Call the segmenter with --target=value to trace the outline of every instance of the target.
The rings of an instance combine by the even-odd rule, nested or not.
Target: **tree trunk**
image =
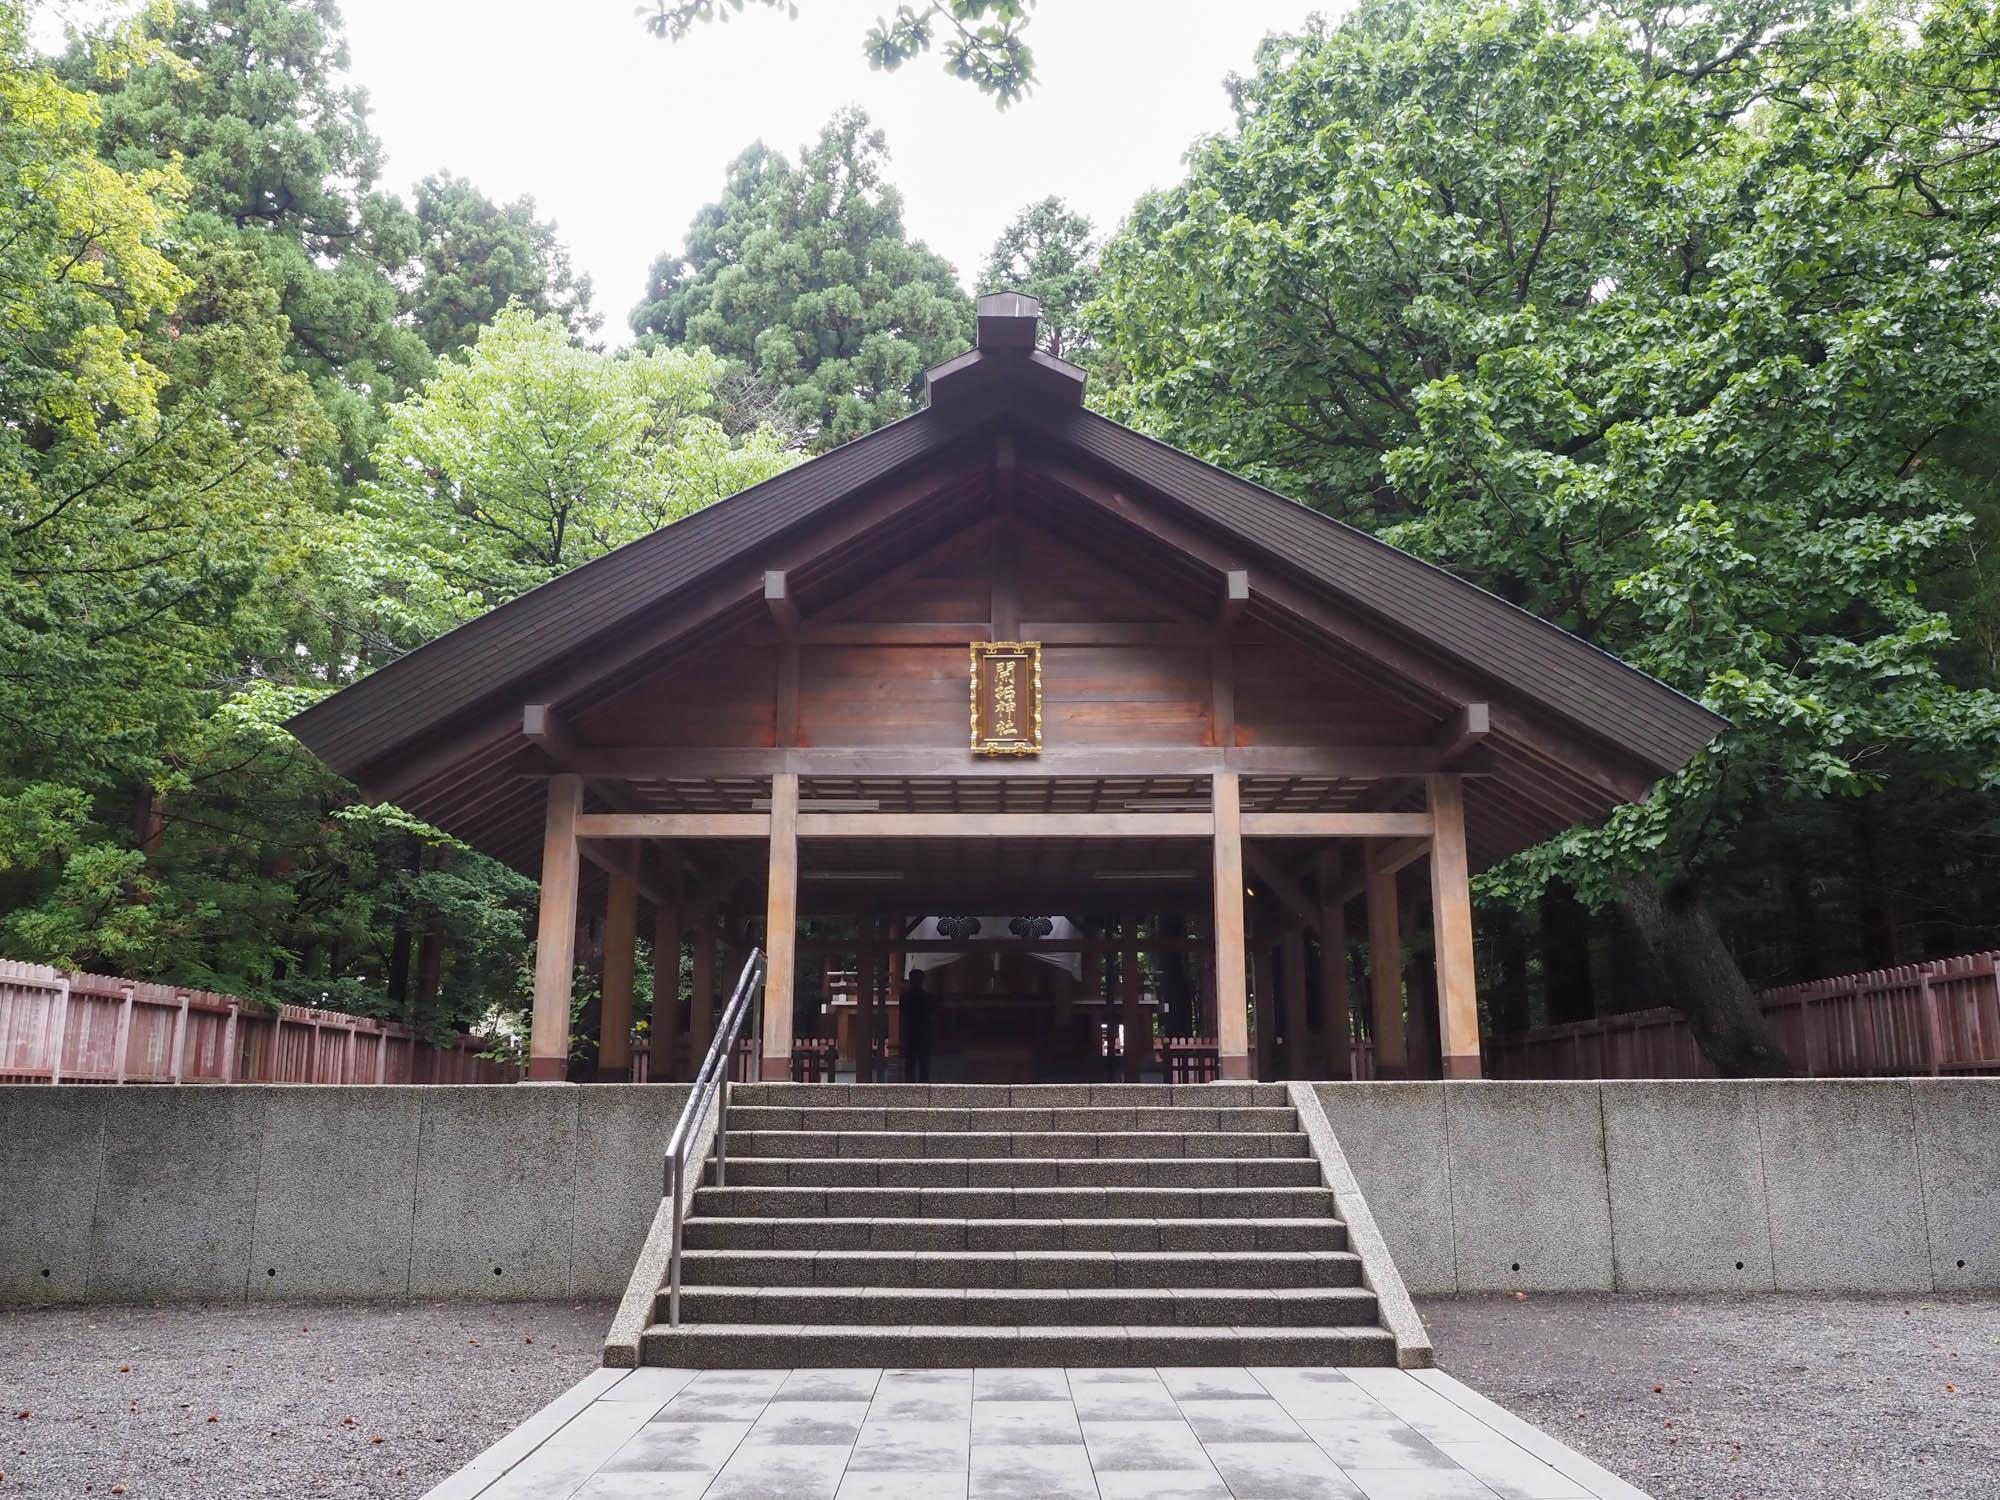
[[[1487,912],[1487,929],[1493,936],[1497,958],[1498,982],[1493,995],[1495,1031],[1504,1035],[1524,1031],[1530,1028],[1527,951],[1521,927],[1520,914],[1510,907]]]
[[[1540,899],[1540,919],[1548,1024],[1557,1025],[1591,1020],[1596,1012],[1589,939],[1589,914],[1567,886],[1553,881]]]
[[[1623,885],[1620,905],[1660,982],[1660,989],[1688,1019],[1699,1047],[1720,1074],[1726,1077],[1781,1076],[1791,1073],[1789,1062],[1752,989],[1724,943],[1694,883],[1686,880],[1666,890],[1646,877],[1630,877]]]

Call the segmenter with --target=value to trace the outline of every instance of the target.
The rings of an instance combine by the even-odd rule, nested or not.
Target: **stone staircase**
[[[715,1186],[712,1160],[686,1225],[680,1327],[668,1326],[664,1290],[639,1341],[643,1363],[700,1367],[1015,1365],[1395,1365],[1398,1351],[1285,1085],[831,1085],[739,1084],[729,1105],[727,1186]]]

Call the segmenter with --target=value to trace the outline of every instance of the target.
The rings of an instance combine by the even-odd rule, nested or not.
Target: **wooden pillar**
[[[1129,1083],[1139,1082],[1150,1045],[1149,1029],[1144,1026],[1141,1002],[1141,978],[1137,940],[1129,935],[1120,953],[1122,1016],[1124,1034],[1123,1079]],[[1136,925],[1128,920],[1128,928]]]
[[[1275,1081],[1279,1076],[1279,1063],[1276,1048],[1281,1003],[1278,996],[1272,959],[1274,942],[1261,913],[1253,913],[1248,940],[1255,1007],[1255,1026],[1251,1049],[1253,1061],[1252,1075],[1260,1081]]]
[[[1352,1025],[1350,1016],[1344,906],[1338,902],[1327,902],[1321,908],[1319,938],[1322,1030],[1320,1052],[1321,1076],[1339,1080],[1352,1079]]]
[[[1307,1012],[1306,950],[1303,920],[1297,914],[1287,912],[1282,929],[1284,1078],[1307,1079],[1312,1075],[1311,1057],[1312,1051]]]
[[[603,1082],[628,1080],[631,1069],[630,1041],[634,974],[636,957],[638,892],[637,849],[628,844],[622,850],[625,867],[607,875],[602,1000],[598,1076]]]
[[[582,806],[582,782],[579,776],[563,773],[549,778],[541,877],[528,1078],[532,1081],[560,1081],[567,1077],[580,858],[574,827]]]
[[[1369,934],[1369,974],[1371,1025],[1376,1076],[1383,1078],[1401,1078],[1408,1073],[1400,966],[1401,946],[1395,872],[1379,868],[1374,855],[1370,853],[1366,873],[1366,894]]]
[[[1469,858],[1466,844],[1462,779],[1452,774],[1430,774],[1426,779],[1427,799],[1433,822],[1430,870],[1438,988],[1439,1035],[1444,1077],[1450,1079],[1479,1078],[1482,1072],[1473,929],[1469,889]]]
[[[715,975],[718,934],[712,911],[703,911],[694,924],[691,966],[691,1011],[689,1033],[688,1079],[692,1080],[698,1072],[712,1038],[715,1020]]]
[[[876,1045],[880,1030],[877,997],[880,980],[881,951],[874,941],[873,921],[867,923],[868,933],[858,957],[857,973],[856,1082],[879,1082],[876,1069]]]
[[[673,1079],[683,1018],[680,1002],[681,951],[682,933],[678,908],[670,899],[657,906],[653,939],[653,978],[654,998],[651,1022],[648,1078],[657,1083]]]
[[[776,772],[772,779],[766,933],[767,965],[763,1013],[762,1078],[781,1082],[791,1078],[797,923],[799,776],[794,772]]]
[[[1213,866],[1214,942],[1216,972],[1216,1018],[1219,1074],[1223,1079],[1249,1079],[1248,1010],[1244,932],[1244,888],[1238,772],[1215,772],[1212,792],[1214,813]]]

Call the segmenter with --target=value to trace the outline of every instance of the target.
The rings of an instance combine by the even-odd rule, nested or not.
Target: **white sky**
[[[1110,229],[1142,191],[1178,180],[1181,155],[1197,135],[1229,124],[1224,76],[1249,69],[1258,40],[1340,0],[1042,0],[1029,31],[1041,81],[1031,98],[1003,113],[971,85],[948,78],[933,54],[889,75],[871,72],[860,52],[865,29],[893,0],[802,0],[796,22],[756,4],[731,22],[701,27],[678,45],[651,39],[626,0],[344,0],[355,81],[369,91],[375,128],[388,152],[384,186],[399,192],[440,167],[460,173],[499,202],[532,194],[542,217],[555,219],[580,269],[591,274],[607,340],[621,342],[653,256],[680,243],[694,212],[719,194],[727,162],[758,137],[793,156],[838,106],[860,102],[888,135],[891,179],[904,191],[908,229],[946,256],[969,286],[995,234],[1022,205],[1053,191]]]

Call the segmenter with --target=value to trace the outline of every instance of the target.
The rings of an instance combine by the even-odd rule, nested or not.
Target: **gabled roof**
[[[1557,627],[1446,571],[1355,529],[1082,408],[1083,372],[1031,348],[1033,299],[981,300],[981,347],[933,371],[925,409],[598,558],[430,642],[295,717],[287,727],[338,771],[366,785],[422,745],[435,743],[475,716],[518,712],[535,680],[685,598],[726,569],[757,562],[785,537],[858,496],[969,448],[988,430],[1016,431],[1188,520],[1258,566],[1395,635],[1415,649],[1657,777],[1680,769],[1726,722],[1676,691]]]

